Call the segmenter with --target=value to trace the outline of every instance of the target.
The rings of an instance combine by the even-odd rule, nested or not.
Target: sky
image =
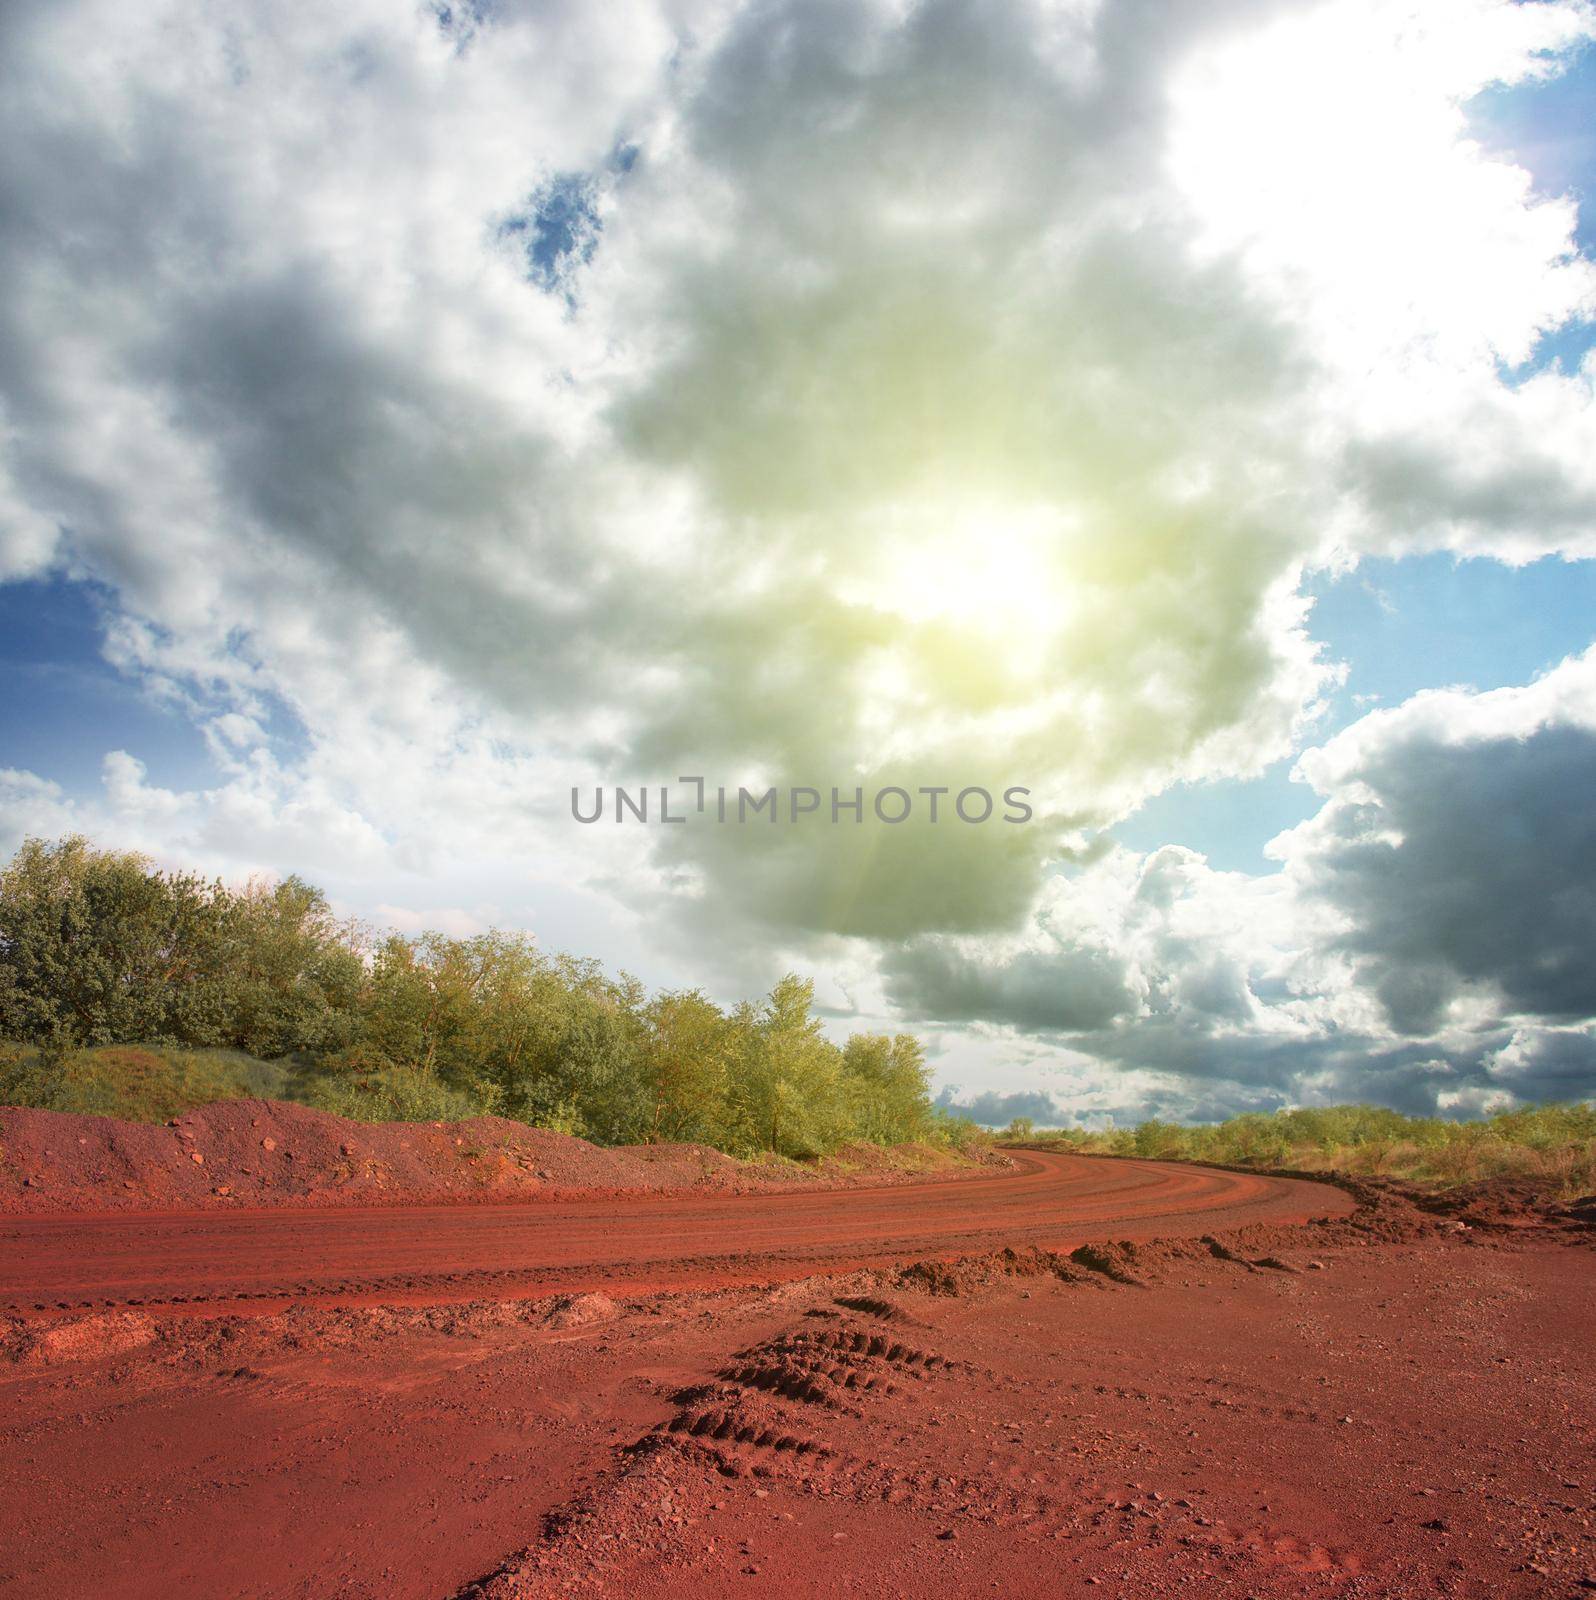
[[[665,986],[753,996],[790,968],[812,975],[828,1026],[919,1032],[944,1099],[995,1121],[1193,1118],[1358,1099],[1458,1117],[1596,1088],[1596,7],[1574,0],[487,0],[459,4],[17,0],[0,14],[0,842],[73,832],[232,879],[302,873],[347,913],[407,931],[515,927]],[[716,787],[778,790],[780,818],[717,821]],[[615,787],[652,791],[650,820],[613,816]],[[787,806],[864,792],[863,819]],[[952,797],[986,789],[996,814],[966,823]],[[871,798],[903,789],[906,821],[873,815]],[[609,806],[598,824],[572,816],[572,790]],[[1027,790],[1028,820],[1002,820],[1009,788]]]

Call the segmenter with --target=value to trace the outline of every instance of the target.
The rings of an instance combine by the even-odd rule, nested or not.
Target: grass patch
[[[58,1057],[24,1047],[0,1046],[0,1103],[78,1114],[117,1117],[128,1121],[161,1122],[208,1103],[281,1093],[285,1073],[275,1065],[229,1051],[188,1051],[161,1047],[109,1046],[77,1050]]]
[[[469,1096],[450,1089],[427,1074],[402,1066],[389,1066],[369,1071],[310,1076],[301,1081],[296,1098],[317,1109],[352,1120],[372,1122],[407,1121],[458,1121],[481,1115],[482,1107]]]
[[[1489,1179],[1524,1179],[1551,1194],[1570,1199],[1596,1191],[1596,1104],[1584,1102],[1522,1108],[1471,1121],[1411,1117],[1383,1108],[1357,1105],[1247,1114],[1216,1124],[1189,1126],[1152,1120],[1131,1128],[1105,1130],[1008,1128],[999,1142],[1036,1144],[1073,1151],[1262,1168],[1320,1171],[1397,1178],[1441,1189]]]

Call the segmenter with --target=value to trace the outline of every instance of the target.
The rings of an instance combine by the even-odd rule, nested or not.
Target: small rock
[[[940,1531],[936,1536],[938,1540],[949,1541],[956,1539],[957,1535],[956,1530],[949,1528]]]
[[[1325,1265],[1322,1261],[1312,1260],[1306,1263],[1306,1270],[1313,1271],[1321,1271],[1326,1270]]]
[[[270,1152],[276,1148],[276,1141],[272,1138],[268,1136],[261,1139],[261,1147]]]
[[[190,1153],[190,1159],[196,1164],[203,1165],[205,1160],[204,1154],[195,1150]]]

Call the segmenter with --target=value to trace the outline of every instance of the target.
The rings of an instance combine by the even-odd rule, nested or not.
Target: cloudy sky
[[[834,1027],[911,1025],[929,1041],[941,1087],[992,1116],[1192,1116],[1357,1098],[1459,1114],[1596,1087],[1596,10],[1582,0],[359,0],[323,7],[276,0],[10,0],[0,22],[0,843],[73,831],[230,876],[301,871],[348,911],[406,929],[517,926],[665,985],[752,994],[789,966],[814,974]],[[687,774],[734,789],[1029,788],[1031,822],[906,821],[575,822],[570,790],[671,785]]]

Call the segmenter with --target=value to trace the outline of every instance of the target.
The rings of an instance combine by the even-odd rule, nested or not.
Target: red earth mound
[[[970,1164],[918,1146],[895,1152],[852,1146],[830,1159],[802,1167],[786,1162],[740,1162],[706,1146],[679,1143],[602,1149],[584,1140],[500,1118],[482,1117],[458,1123],[359,1123],[288,1102],[246,1100],[209,1104],[161,1126],[16,1108],[0,1109],[0,1214],[105,1211],[350,1206],[549,1199],[576,1192],[643,1193],[684,1191],[757,1192],[803,1185],[894,1182],[933,1169],[945,1174]]]

